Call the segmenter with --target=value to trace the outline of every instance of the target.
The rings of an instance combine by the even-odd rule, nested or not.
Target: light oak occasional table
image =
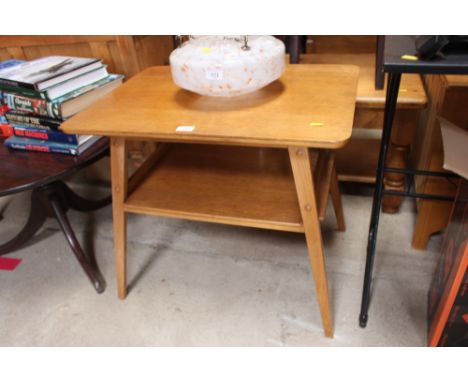
[[[132,78],[122,86],[63,124],[63,129],[69,133],[105,135],[111,137],[111,165],[114,231],[118,294],[122,300],[127,294],[126,268],[126,213],[135,213],[304,233],[306,239],[325,335],[331,337],[333,333],[327,286],[327,279],[309,149],[336,149],[342,147],[351,136],[357,88],[358,68],[354,66],[336,65],[290,65],[279,80],[256,92],[233,98],[217,98],[202,96],[178,88],[172,81],[169,66],[148,68]],[[160,143],[155,151],[129,179],[126,148],[128,140],[151,140]]]

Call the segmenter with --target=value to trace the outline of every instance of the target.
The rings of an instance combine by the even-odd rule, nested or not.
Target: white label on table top
[[[195,128],[195,126],[190,126],[187,125],[183,126],[178,126],[176,129],[177,132],[192,132]]]
[[[223,70],[211,70],[206,72],[206,79],[211,80],[222,80],[223,78]]]

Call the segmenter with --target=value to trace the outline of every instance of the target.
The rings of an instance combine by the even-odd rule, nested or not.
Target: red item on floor
[[[13,271],[19,264],[22,260],[21,259],[11,258],[0,257],[0,270]]]

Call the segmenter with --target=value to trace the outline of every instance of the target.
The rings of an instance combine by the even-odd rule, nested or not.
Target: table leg
[[[418,122],[419,114],[418,110],[407,109],[409,110],[396,110],[394,120],[391,137],[391,141],[388,150],[386,165],[388,167],[405,169],[408,168],[408,156],[416,127]],[[397,173],[386,173],[384,181],[384,190],[405,191],[405,175]],[[397,213],[403,201],[403,196],[385,195],[382,202],[382,211],[386,213]]]
[[[334,165],[334,151],[323,149],[320,150],[316,165],[313,170],[314,174],[314,186],[317,203],[318,214],[320,222],[325,219],[329,197],[331,192],[331,181]]]
[[[369,231],[368,239],[366,263],[360,316],[359,317],[359,325],[364,328],[367,324],[370,299],[370,290],[372,279],[372,272],[375,253],[378,227],[384,184],[384,170],[387,153],[390,140],[392,127],[396,106],[401,77],[401,73],[390,73],[388,77],[387,92],[384,119],[384,124],[381,142],[379,158],[376,176],[376,183],[374,191],[373,201]]]
[[[63,232],[79,263],[98,293],[104,292],[106,284],[104,279],[100,273],[95,260],[94,256],[86,256],[77,239],[65,212],[66,207],[62,206],[60,198],[53,187],[50,192],[47,188],[47,197],[53,212]]]
[[[339,231],[345,231],[346,227],[343,208],[342,204],[340,188],[339,189],[338,177],[337,177],[335,165],[333,165],[331,179],[330,188],[330,192],[331,196],[337,223]]]
[[[376,44],[376,50],[375,73],[375,89],[384,89],[385,74],[383,70],[384,51],[385,43],[385,36],[379,35],[378,34]]]
[[[127,194],[127,190],[128,172],[126,142],[124,138],[111,138],[111,169],[112,191],[113,220],[114,228],[114,248],[116,263],[118,298],[124,299],[127,293],[126,270],[127,263],[126,256],[126,213],[123,207]]]
[[[109,202],[108,198],[98,201],[88,201],[76,195],[62,181],[58,181],[35,189],[32,193],[31,198],[31,208],[29,217],[27,223],[21,231],[15,238],[0,246],[0,255],[11,252],[19,248],[27,242],[42,226],[48,216],[55,216],[69,244],[82,268],[98,293],[102,293],[105,289],[106,283],[99,270],[94,254],[86,255],[79,243],[68,219],[66,213],[69,207],[69,200],[66,195],[68,192],[68,196],[72,194],[76,196],[82,204],[83,211],[90,211],[101,207]]]
[[[333,329],[332,320],[329,303],[327,280],[319,221],[312,174],[308,150],[306,147],[289,147],[289,155],[292,169],[304,227],[309,257],[316,287],[317,298],[318,300],[325,334],[328,338],[333,336]]]

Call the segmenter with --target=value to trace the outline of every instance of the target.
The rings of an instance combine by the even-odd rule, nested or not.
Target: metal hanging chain
[[[244,44],[241,49],[246,51],[250,50],[250,47],[248,45],[248,38],[246,34],[245,36],[244,34],[243,39]]]
[[[248,44],[248,35],[244,35],[240,37],[224,37],[225,40],[233,40],[237,42],[239,42],[243,44],[241,48],[242,50],[246,51],[250,50],[250,46]],[[182,43],[184,35],[175,35],[174,39],[176,47],[177,48],[182,46]],[[192,35],[188,35],[188,39],[195,39],[197,38]]]

